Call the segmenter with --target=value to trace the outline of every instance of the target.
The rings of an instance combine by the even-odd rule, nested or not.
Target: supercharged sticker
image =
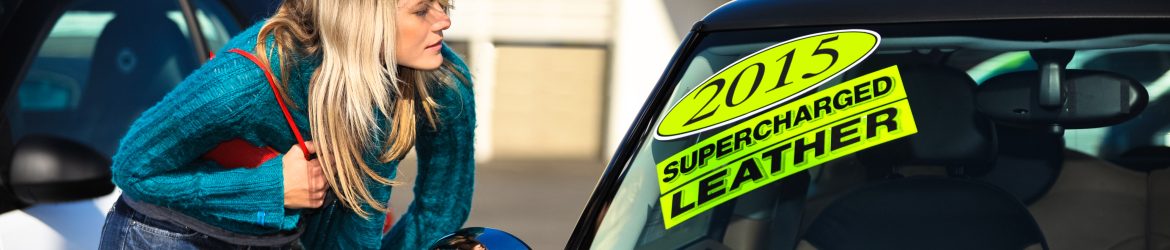
[[[752,118],[738,123],[675,154],[658,163],[656,167],[665,227],[668,229],[696,215],[757,188],[820,164],[877,145],[916,133],[916,127],[897,66],[891,66],[820,91],[790,102]]]
[[[668,111],[657,127],[654,135],[657,140],[671,140],[691,135],[726,125],[784,103],[822,84],[854,66],[873,52],[879,44],[880,37],[876,32],[865,30],[839,30],[808,35],[776,44],[741,59],[720,70],[693,89]]]

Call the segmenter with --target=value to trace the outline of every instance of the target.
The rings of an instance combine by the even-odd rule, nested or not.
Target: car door
[[[223,46],[230,37],[241,30],[241,22],[235,18],[246,14],[233,13],[221,0],[117,1],[80,0],[76,1],[46,1],[22,6],[18,9],[4,8],[5,16],[12,14],[12,21],[2,26],[6,46],[15,41],[28,40],[26,60],[19,62],[19,71],[6,72],[0,83],[9,86],[12,92],[5,101],[0,131],[11,134],[0,143],[8,146],[26,136],[47,135],[79,142],[109,157],[115,153],[120,139],[139,115],[158,101],[187,75],[210,57],[210,52]],[[120,192],[115,192],[93,200],[47,204],[14,204],[10,201],[1,201],[0,220],[0,249],[91,249],[97,246],[106,213]],[[44,5],[39,13],[27,13],[41,19],[23,18],[26,7]],[[17,29],[28,30],[18,34]]]

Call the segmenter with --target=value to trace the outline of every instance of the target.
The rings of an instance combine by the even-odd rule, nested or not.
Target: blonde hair
[[[364,160],[364,154],[378,147],[371,142],[374,137],[385,138],[384,150],[378,154],[378,160],[383,163],[400,159],[406,155],[415,143],[417,116],[424,116],[432,129],[438,123],[435,111],[438,105],[429,97],[427,82],[434,82],[449,85],[453,81],[447,75],[452,73],[466,83],[466,77],[459,72],[450,61],[445,60],[438,70],[422,71],[400,66],[395,62],[396,7],[397,1],[369,0],[325,1],[311,0],[286,0],[260,30],[256,50],[263,63],[269,65],[267,37],[274,36],[273,48],[279,59],[280,79],[278,90],[287,103],[291,103],[286,92],[289,69],[295,68],[296,61],[289,55],[320,56],[321,63],[310,80],[307,107],[312,137],[318,147],[317,154],[328,182],[339,201],[362,217],[368,217],[370,213],[361,207],[363,202],[379,212],[386,212],[386,201],[375,200],[367,188],[366,177],[383,185],[393,185],[391,180],[378,174]],[[444,9],[449,8],[449,0],[428,0],[439,2]],[[380,127],[379,119],[391,122],[388,128]]]

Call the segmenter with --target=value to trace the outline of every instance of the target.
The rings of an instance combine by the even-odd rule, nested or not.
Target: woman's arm
[[[113,181],[129,196],[135,199],[171,208],[193,217],[218,225],[230,225],[228,229],[242,233],[262,234],[295,228],[298,213],[287,211],[284,206],[282,157],[276,157],[253,169],[237,168],[225,168],[214,163],[200,160],[200,156],[222,142],[233,138],[255,126],[250,118],[264,112],[256,108],[264,100],[273,98],[260,69],[239,55],[224,53],[197,70],[159,103],[147,111],[136,121],[122,141],[113,161]],[[276,148],[283,153],[283,145]]]
[[[457,82],[452,86],[435,87],[431,92],[435,101],[439,104],[439,128],[431,128],[426,122],[420,122],[418,128],[419,136],[415,146],[418,162],[418,173],[414,188],[415,198],[407,211],[383,239],[383,249],[424,249],[440,237],[458,230],[466,220],[470,210],[474,180],[474,153],[475,103],[470,84]],[[468,76],[466,68],[460,60],[456,66]],[[444,53],[447,57],[450,52],[444,45]]]

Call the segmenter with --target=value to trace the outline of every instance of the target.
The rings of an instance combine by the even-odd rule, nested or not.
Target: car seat
[[[157,102],[199,64],[191,42],[176,23],[167,17],[168,12],[178,11],[174,1],[119,1],[115,9],[115,17],[108,22],[98,37],[92,58],[89,78],[84,90],[80,114],[84,116],[85,127],[82,136],[88,143],[106,154],[111,154],[133,121],[145,110]]]
[[[1030,205],[1029,209],[1045,233],[1053,249],[1144,249],[1147,223],[1147,180],[1143,173],[1132,171],[1077,151],[1065,150],[1064,162],[1058,178],[1050,190]]]
[[[1098,57],[1085,63],[1084,68],[1101,69],[1121,73],[1142,82],[1150,92],[1151,102],[1141,115],[1129,121],[1110,128],[1102,145],[1099,154],[1111,162],[1134,170],[1147,173],[1148,186],[1147,191],[1147,239],[1148,249],[1170,249],[1170,146],[1170,125],[1170,92],[1165,87],[1170,78],[1166,73],[1170,64],[1170,51],[1136,51],[1112,53]],[[1156,138],[1163,138],[1159,142]]]
[[[975,113],[973,99],[975,82],[962,71],[938,65],[893,60],[884,62],[881,58],[867,62],[871,67],[898,64],[919,133],[859,152],[859,160],[868,167],[877,180],[840,196],[817,215],[805,233],[804,239],[817,249],[1019,249],[1035,245],[1048,248],[1043,234],[1026,208],[1011,194],[992,185],[964,178],[969,173],[982,173],[994,159],[996,150],[994,131],[991,122]],[[943,175],[902,177],[899,167],[926,166],[943,166]]]
[[[999,143],[1005,151],[999,154],[1010,160],[999,160],[987,175],[977,178],[1009,190],[1027,203],[1032,214],[1044,232],[1051,247],[1058,249],[1147,249],[1151,222],[1150,209],[1155,200],[1147,198],[1150,178],[1143,172],[1125,168],[1087,154],[1065,149],[1062,135],[1045,128],[1018,128],[1001,126],[1003,134]],[[1141,105],[1128,105],[1116,107],[1124,112],[1142,112]],[[998,76],[987,80],[983,86],[1005,83],[996,81],[1011,78]],[[1102,155],[1110,156],[1107,149],[1113,144],[1108,141],[1102,144]],[[1067,91],[1071,95],[1077,94],[1076,89],[1070,87]],[[1080,138],[1072,131],[1071,143]],[[1106,126],[1120,121],[1110,121],[1096,126]],[[1137,129],[1120,129],[1129,132],[1142,131]],[[1125,128],[1125,123],[1112,129]],[[1124,76],[1116,73],[1115,78]]]
[[[1026,204],[1043,231],[1050,246],[1055,249],[1083,248],[1088,249],[1145,249],[1142,237],[1145,233],[1146,206],[1143,202],[1147,180],[1140,173],[1120,167],[1085,154],[1065,149],[1062,136],[1046,130],[1022,128],[997,124],[997,136],[1000,147],[997,159],[986,175],[974,177],[979,180],[1006,190]]]

